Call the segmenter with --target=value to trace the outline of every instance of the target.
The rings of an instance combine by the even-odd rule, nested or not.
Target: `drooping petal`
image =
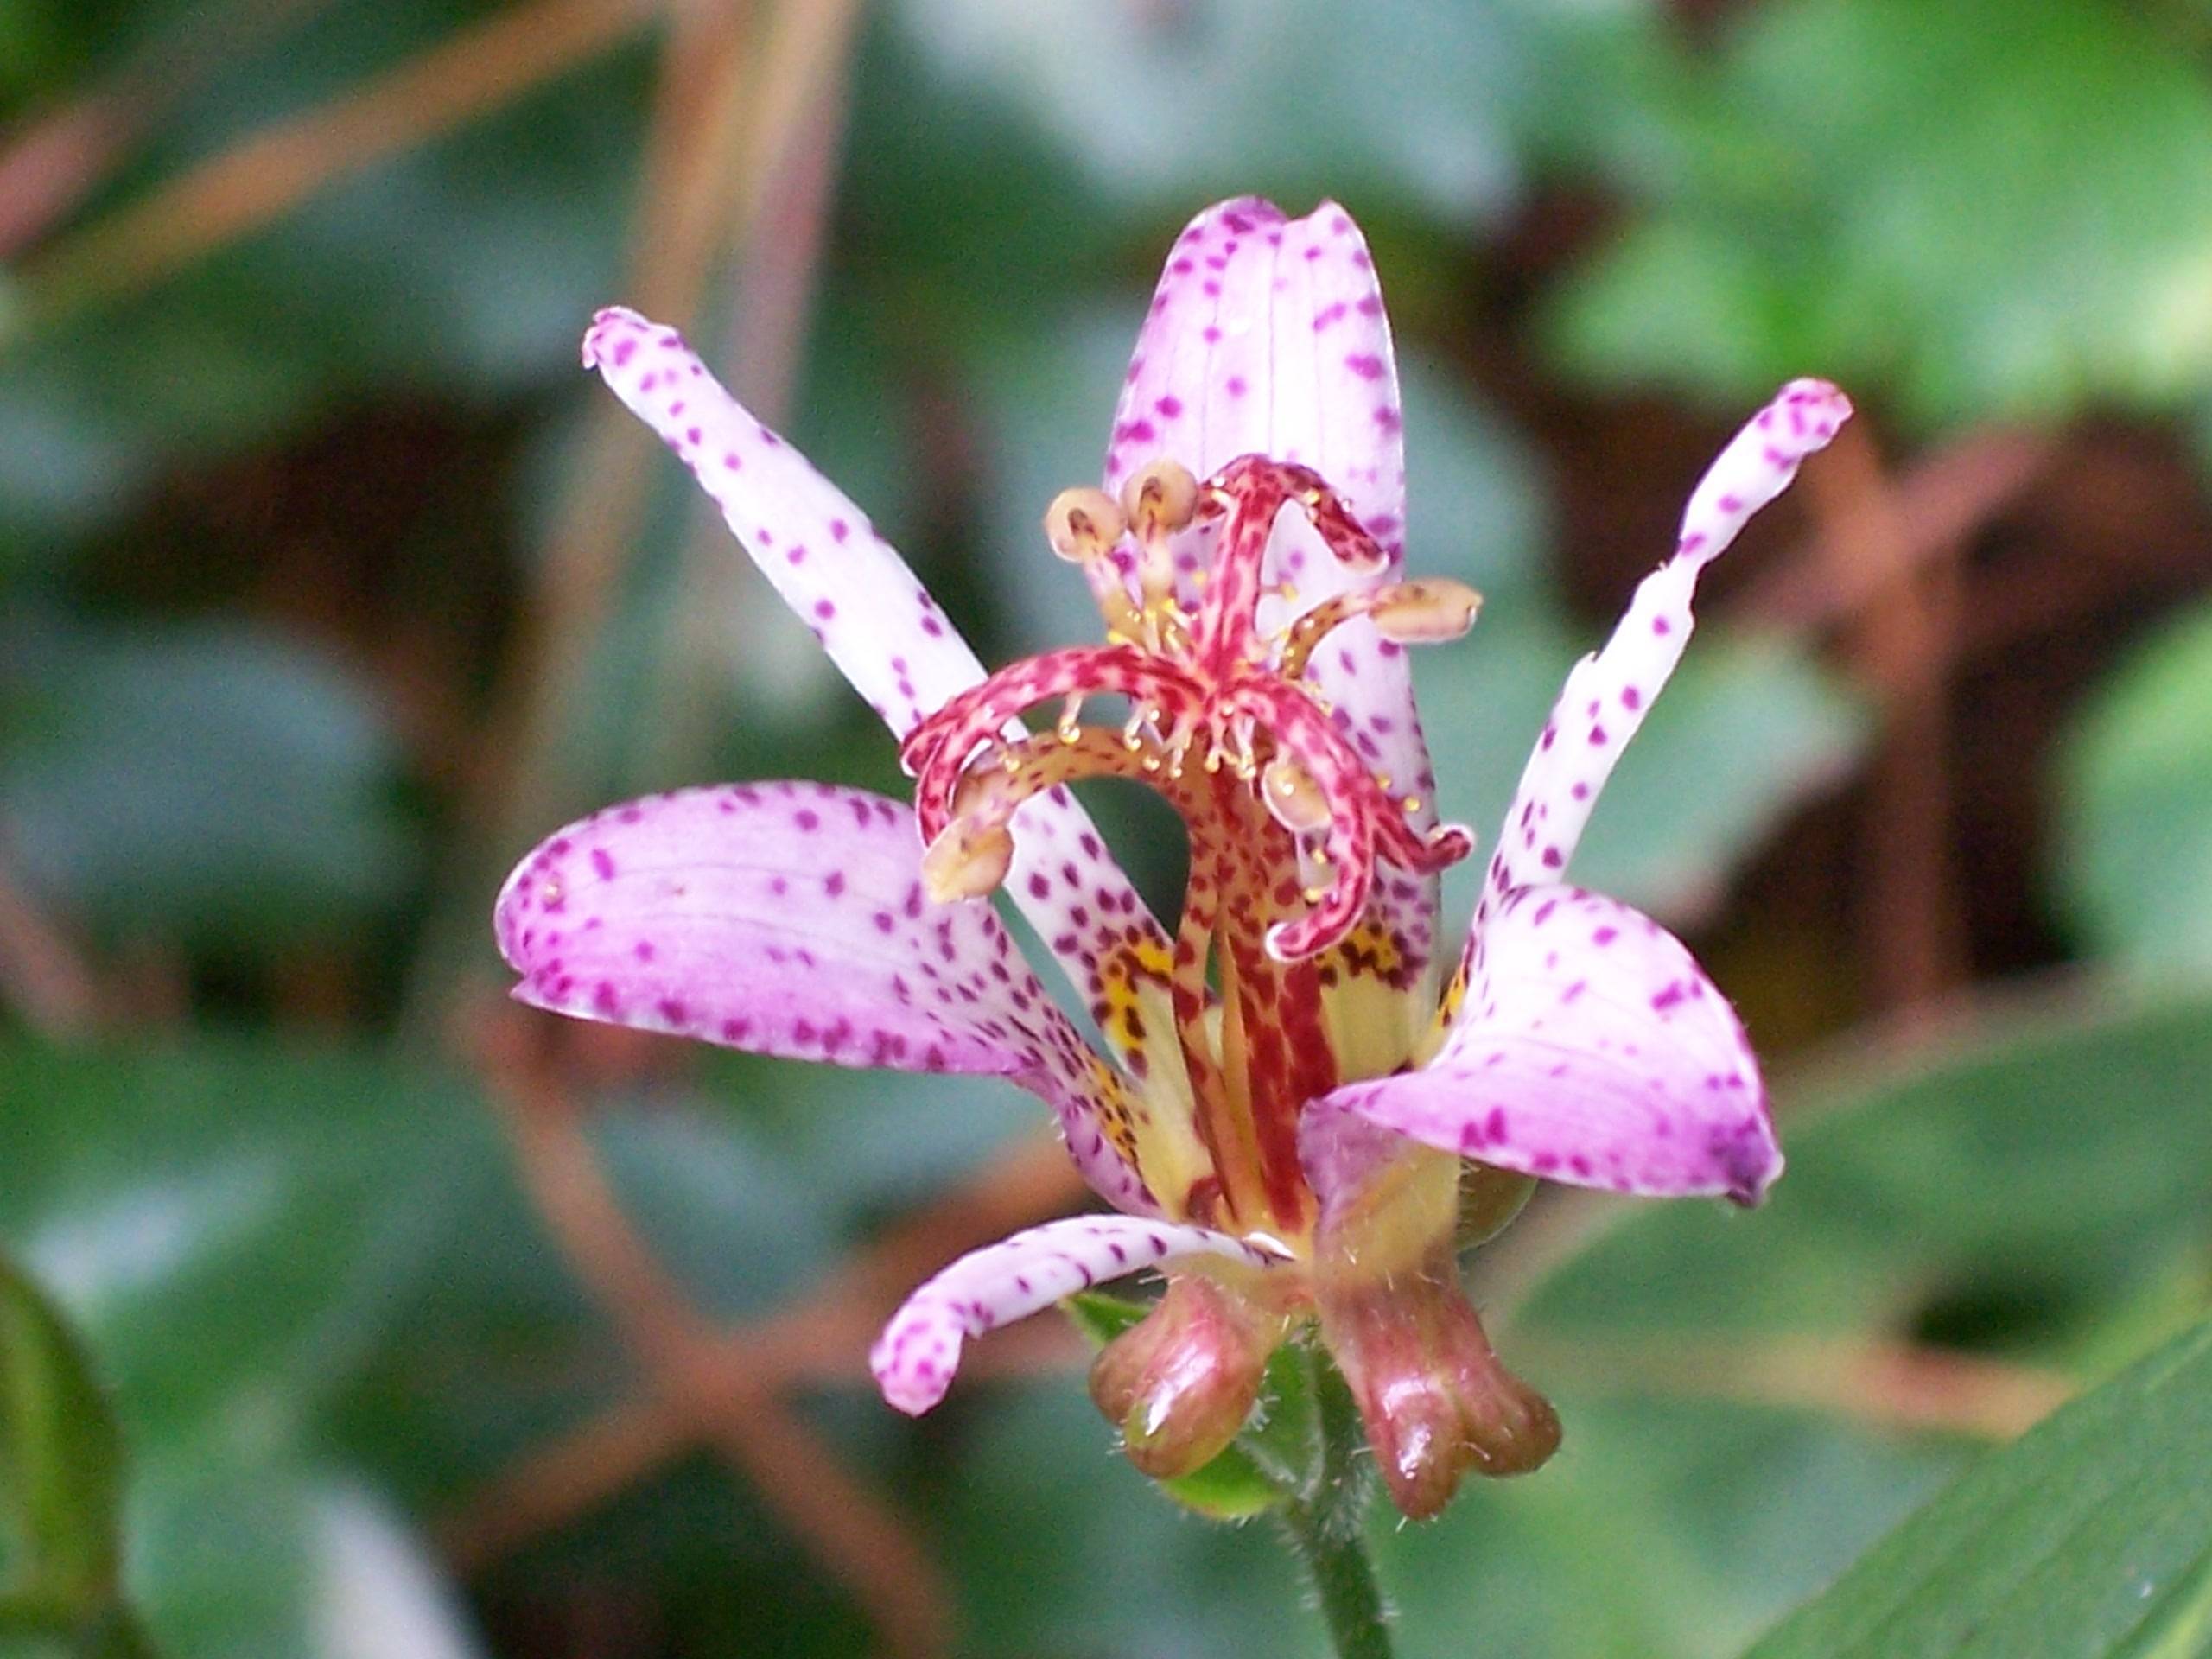
[[[1149,1149],[1173,1172],[1179,1126],[1156,1122],[1052,1004],[988,905],[934,906],[922,896],[919,840],[907,807],[868,793],[824,785],[780,783],[687,790],[607,809],[555,835],[518,866],[498,899],[494,927],[502,952],[522,977],[517,997],[556,1012],[690,1037],[756,1052],[849,1065],[1005,1076],[1053,1106],[1079,1169],[1109,1202],[1141,1215],[1159,1209],[1136,1170]]]
[[[1560,879],[1613,766],[1681,656],[1694,624],[1692,604],[1699,575],[1732,541],[1749,518],[1789,485],[1802,459],[1826,446],[1852,411],[1841,391],[1823,380],[1801,379],[1789,383],[1736,435],[1699,482],[1685,510],[1676,552],[1641,582],[1606,645],[1574,665],[1528,763],[1492,858],[1485,906],[1516,887]]]
[[[1543,1179],[1652,1196],[1721,1195],[1753,1204],[1782,1171],[1758,1068],[1732,1009],[1679,941],[1633,908],[1568,886],[1523,887],[1505,898],[1480,941],[1467,1001],[1443,1048],[1423,1070],[1345,1086],[1324,1102],[1432,1146]]]
[[[690,468],[753,560],[857,690],[901,739],[926,714],[984,678],[982,667],[898,554],[874,530],[864,514],[790,445],[747,411],[717,381],[677,332],[620,307],[601,310],[583,342],[583,359]],[[1099,1001],[1097,963],[1135,946],[1164,961],[1166,938],[1071,795],[1059,789],[1026,803],[1015,818],[1014,856],[1006,888],[1088,1000]]]
[[[1272,203],[1244,197],[1199,213],[1173,246],[1137,344],[1117,411],[1104,472],[1109,493],[1151,459],[1171,456],[1204,480],[1238,456],[1255,453],[1311,467],[1332,485],[1389,556],[1380,570],[1355,573],[1332,556],[1295,508],[1281,515],[1268,558],[1268,580],[1293,584],[1290,613],[1301,613],[1350,588],[1395,581],[1402,571],[1405,502],[1402,421],[1394,353],[1380,289],[1363,238],[1343,208],[1325,200],[1306,218],[1287,220]],[[1338,627],[1315,654],[1309,671],[1363,761],[1416,804],[1406,822],[1422,835],[1434,823],[1433,774],[1414,704],[1407,654],[1363,618]],[[1408,874],[1377,886],[1370,911],[1393,937],[1379,943],[1417,978],[1433,950],[1435,882]],[[1363,956],[1346,952],[1344,970],[1358,974]]]
[[[1265,1268],[1281,1258],[1259,1246],[1199,1227],[1118,1216],[1082,1216],[1033,1227],[961,1258],[912,1293],[885,1328],[871,1352],[870,1365],[888,1404],[917,1416],[941,1402],[952,1380],[964,1341],[1044,1309],[1066,1295],[1185,1256],[1212,1253]]]

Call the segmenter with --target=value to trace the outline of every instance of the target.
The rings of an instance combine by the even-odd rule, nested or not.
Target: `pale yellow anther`
[[[1173,601],[1176,578],[1172,537],[1193,520],[1198,499],[1198,484],[1188,469],[1172,459],[1160,458],[1147,464],[1131,475],[1122,487],[1122,505],[1125,520],[1139,544],[1138,583],[1148,608],[1158,608]]]
[[[1122,507],[1127,523],[1141,542],[1165,537],[1187,527],[1195,513],[1199,488],[1191,471],[1171,458],[1160,458],[1147,464],[1130,476],[1122,489]]]
[[[933,902],[943,904],[982,897],[996,889],[1005,880],[1014,851],[1012,836],[1002,824],[978,824],[956,818],[930,843],[921,859],[921,873],[925,895]]]
[[[1124,518],[1121,507],[1108,494],[1096,488],[1080,487],[1065,489],[1054,497],[1045,515],[1044,526],[1048,543],[1057,556],[1071,563],[1084,564],[1107,555],[1123,533]]]
[[[1329,803],[1313,777],[1294,760],[1278,758],[1266,767],[1261,779],[1261,793],[1270,812],[1284,827],[1297,834],[1320,829],[1330,822]]]
[[[1433,643],[1459,639],[1470,630],[1481,601],[1480,594],[1465,583],[1447,578],[1420,578],[1379,592],[1370,613],[1377,631],[1387,639],[1403,644]]]

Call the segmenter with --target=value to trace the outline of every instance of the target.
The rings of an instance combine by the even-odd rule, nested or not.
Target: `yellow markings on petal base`
[[[1140,1147],[1140,1126],[1149,1121],[1151,1115],[1133,1092],[1118,1070],[1103,1058],[1094,1053],[1087,1056],[1096,1094],[1098,1125],[1126,1164],[1143,1173],[1143,1162]]]
[[[1147,986],[1165,986],[1171,972],[1170,951],[1161,942],[1149,938],[1118,945],[1101,959],[1098,969],[1098,1007],[1094,1010],[1103,1034],[1117,1050],[1127,1055],[1142,1055],[1154,1032],[1141,993]]]
[[[1412,1061],[1430,1019],[1432,1006],[1422,988],[1427,976],[1415,971],[1401,938],[1369,914],[1338,943],[1316,959],[1320,969],[1323,1014],[1344,1075],[1348,1077],[1387,1076]]]
[[[1127,1079],[1101,1060],[1127,1102],[1128,1144],[1115,1137],[1165,1210],[1179,1219],[1186,1196],[1211,1173],[1211,1160],[1193,1132],[1194,1103],[1173,1016],[1169,982],[1171,953],[1160,942],[1147,939],[1118,944],[1101,957],[1092,1013],[1108,1044],[1128,1068]]]

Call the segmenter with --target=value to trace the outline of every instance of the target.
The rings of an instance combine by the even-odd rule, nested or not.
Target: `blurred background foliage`
[[[995,1085],[801,1069],[550,1022],[506,1008],[485,920],[498,875],[553,824],[616,794],[706,779],[811,774],[897,791],[890,747],[652,448],[575,365],[582,321],[617,297],[677,320],[905,548],[988,659],[1092,632],[1090,608],[1033,529],[1053,491],[1091,476],[1151,275],[1184,218],[1226,194],[1341,197],[1370,232],[1406,366],[1413,562],[1485,591],[1477,633],[1421,663],[1446,812],[1494,822],[1559,678],[1669,541],[1680,497],[1733,417],[1789,373],[1843,380],[1863,417],[1713,581],[1713,620],[1599,816],[1580,873],[1688,931],[1738,1001],[1777,1073],[1793,1173],[1756,1218],[1552,1193],[1470,1270],[1507,1357],[1561,1402],[1567,1446],[1551,1467],[1384,1543],[1408,1654],[1733,1654],[1961,1471],[1977,1471],[1890,1554],[1935,1560],[1944,1527],[2008,1540],[2024,1478],[2068,1485],[2127,1455],[2204,1491],[2206,1367],[2185,1342],[2005,1454],[1986,1452],[2212,1311],[2212,12],[2193,0],[0,0],[0,1647],[42,1655],[276,1656],[1308,1653],[1319,1641],[1264,1529],[1202,1527],[1120,1464],[1079,1386],[1080,1340],[1046,1322],[993,1338],[944,1411],[918,1427],[876,1404],[860,1357],[899,1292],[962,1247],[1079,1198],[1027,1102]],[[2204,1651],[2203,1529],[2126,1607],[2044,1610],[2087,1652]],[[1858,1573],[1760,1653],[1900,1652],[1936,1628]],[[1147,886],[1172,905],[1179,850],[1141,804],[1104,799]]]

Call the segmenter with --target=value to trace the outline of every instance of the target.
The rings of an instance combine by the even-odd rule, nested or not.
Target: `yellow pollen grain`
[[[1402,810],[1409,815],[1417,813],[1422,809],[1422,802],[1420,797],[1414,795],[1408,795],[1403,798],[1402,804]]]

